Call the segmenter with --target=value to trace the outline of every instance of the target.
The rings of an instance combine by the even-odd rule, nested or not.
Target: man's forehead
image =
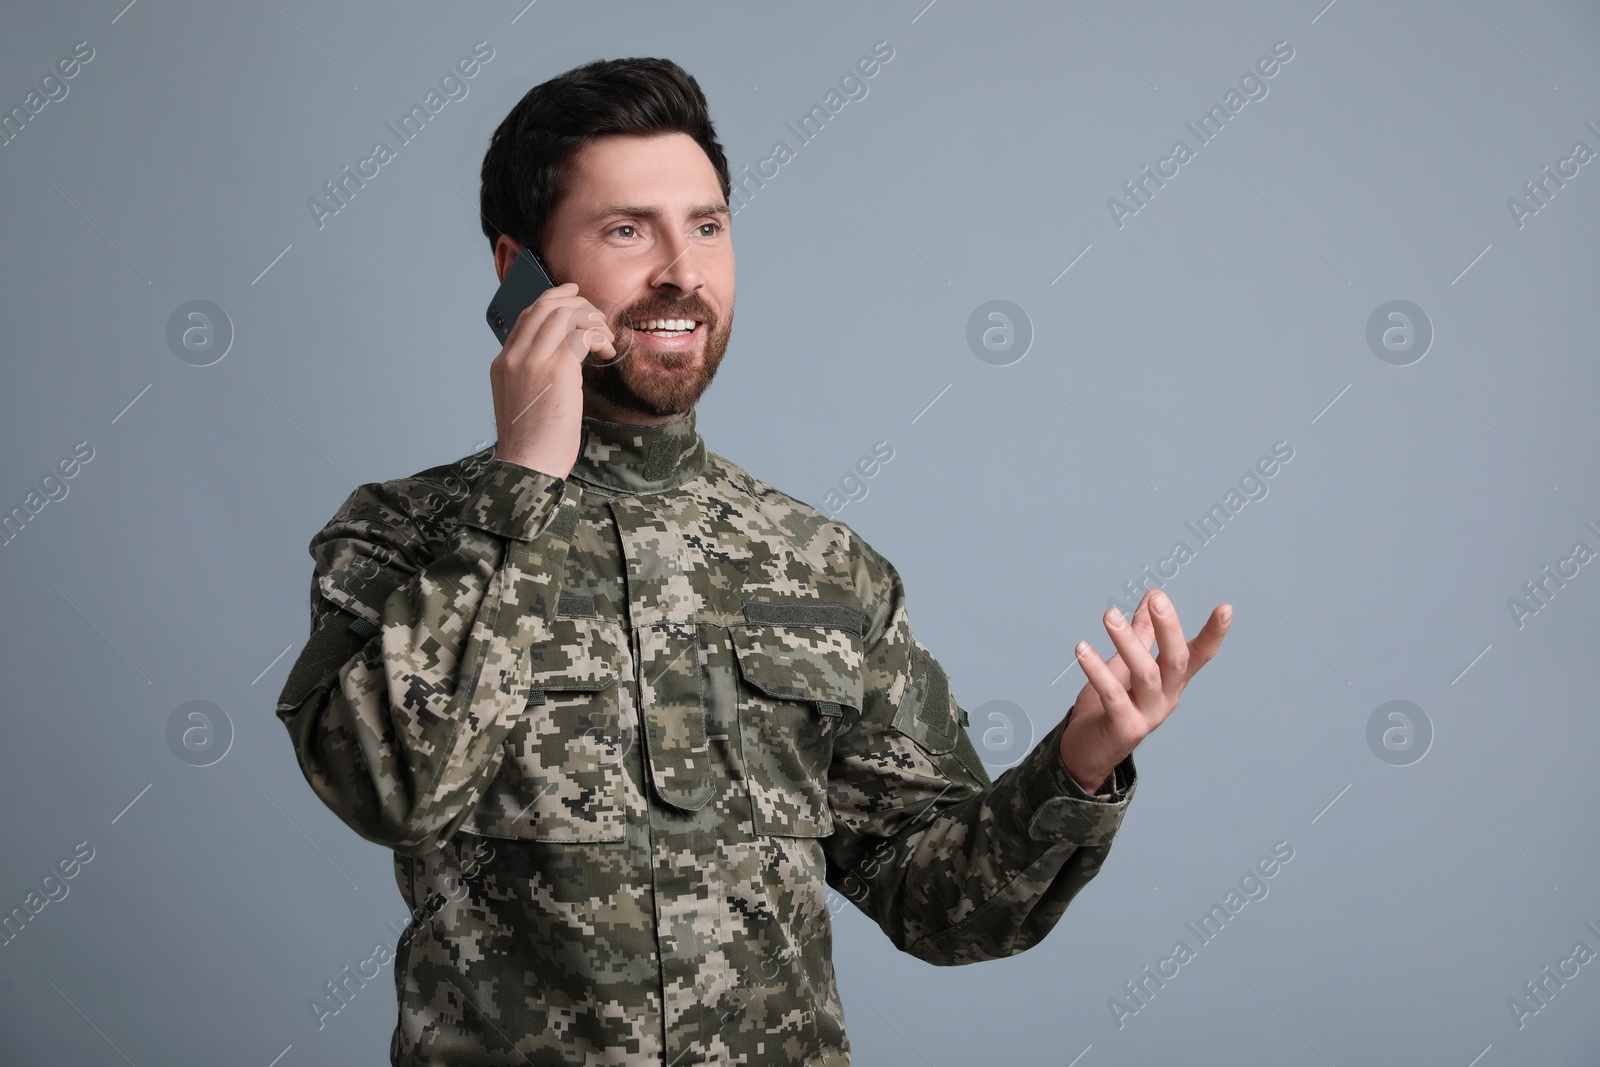
[[[631,135],[607,135],[596,139],[573,155],[569,198],[577,213],[587,217],[621,214],[676,218],[711,214],[728,215],[727,205],[716,170],[696,141],[682,132],[646,137]]]

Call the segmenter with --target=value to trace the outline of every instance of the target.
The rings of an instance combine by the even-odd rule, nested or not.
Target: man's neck
[[[658,426],[681,419],[686,412],[660,416],[620,406],[586,388],[584,392],[584,416],[627,425]]]

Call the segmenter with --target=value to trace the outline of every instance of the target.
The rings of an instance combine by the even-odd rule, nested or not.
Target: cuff
[[[1070,776],[1060,757],[1061,739],[1071,712],[1031,751],[1019,768],[1023,772],[1024,794],[1030,804],[1029,836],[1034,840],[1079,845],[1107,845],[1119,827],[1135,790],[1137,777],[1131,754],[1114,768],[1109,783],[1110,791],[1090,795]]]
[[[581,486],[569,479],[559,479],[546,473],[503,460],[490,458],[460,512],[459,522],[509,539],[529,541],[544,533],[564,504],[577,504],[582,494]]]

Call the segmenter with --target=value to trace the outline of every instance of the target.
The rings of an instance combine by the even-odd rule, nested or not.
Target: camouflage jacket
[[[973,747],[944,671],[910,629],[898,572],[849,527],[761,482],[704,446],[692,412],[665,426],[636,428],[585,417],[579,462],[566,480],[493,458],[491,449],[411,477],[357,488],[313,541],[312,632],[276,705],[309,786],[357,834],[394,850],[396,881],[412,915],[393,956],[399,1010],[390,1059],[398,1064],[848,1064],[849,1047],[831,954],[831,902],[853,901],[901,950],[936,965],[963,964],[1021,953],[1044,937],[1105,860],[1136,783],[1131,757],[1116,769],[1106,794],[1091,797],[1068,776],[1058,754],[1064,719],[1019,763],[991,782]]]

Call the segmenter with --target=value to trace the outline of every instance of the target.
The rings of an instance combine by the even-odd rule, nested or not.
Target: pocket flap
[[[485,836],[541,842],[619,842],[624,840],[627,810],[625,756],[634,740],[634,732],[623,720],[624,701],[631,709],[631,698],[617,683],[627,668],[627,634],[618,623],[594,618],[557,617],[543,636],[524,651],[514,673],[527,698],[504,741],[504,758],[463,829]]]
[[[859,712],[863,704],[860,639],[852,630],[810,626],[800,627],[761,625],[728,627],[743,677],[753,687],[774,698],[847,706]]]
[[[529,650],[529,704],[542,703],[544,691],[598,692],[614,684],[618,677],[617,663],[620,658],[619,637],[603,627],[584,619],[556,617],[549,638],[532,645]]]

